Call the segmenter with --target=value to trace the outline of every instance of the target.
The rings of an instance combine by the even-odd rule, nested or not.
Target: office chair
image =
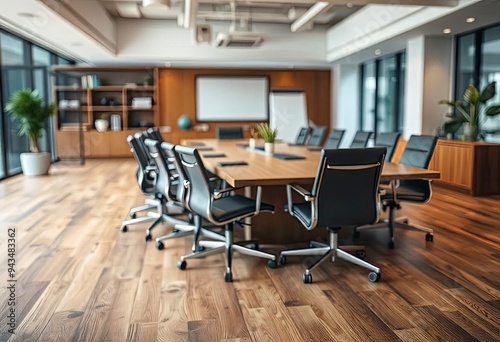
[[[345,132],[345,130],[332,129],[329,134],[327,138],[326,142],[324,146],[325,149],[338,149],[340,145],[342,139]]]
[[[330,257],[334,262],[337,257],[371,270],[368,277],[371,282],[377,282],[380,278],[380,269],[348,253],[339,246],[337,234],[342,226],[366,224],[376,222],[378,218],[378,208],[379,198],[378,187],[386,151],[385,148],[342,149],[322,150],[316,177],[311,192],[295,184],[287,184],[287,197],[288,203],[286,209],[292,216],[297,218],[308,231],[318,227],[326,227],[329,233],[328,244],[311,242],[312,248],[281,251],[280,256],[280,264],[286,264],[286,256],[295,255],[317,255],[322,256],[311,266],[306,268],[303,278],[303,283],[312,283],[312,276],[310,272]],[[292,189],[303,197],[304,201],[300,203],[292,203]],[[360,246],[361,252],[360,257],[364,256],[364,252]]]
[[[216,138],[219,139],[243,139],[243,131],[242,127],[216,127]]]
[[[309,138],[309,136],[311,132],[311,128],[307,127],[301,127],[298,132],[294,142],[294,143],[290,145],[305,145],[307,142]]]
[[[375,140],[375,144],[373,145],[377,146],[382,147],[382,146],[387,148],[387,152],[385,161],[387,162],[391,162],[393,157],[396,150],[396,147],[401,135],[399,132],[392,132],[390,133],[379,133],[376,139]]]
[[[269,259],[268,266],[272,268],[276,267],[276,259],[274,255],[246,247],[248,245],[258,246],[256,240],[233,242],[233,230],[234,222],[239,222],[245,218],[254,216],[261,212],[274,212],[274,206],[261,202],[261,187],[257,188],[256,200],[231,193],[224,197],[223,193],[228,193],[235,189],[225,189],[219,190],[211,187],[203,163],[197,150],[193,148],[178,145],[173,149],[179,162],[182,175],[187,192],[186,201],[187,208],[194,214],[195,231],[194,237],[193,253],[182,256],[176,267],[183,270],[187,267],[186,259],[206,256],[212,254],[225,252],[226,271],[223,278],[228,282],[232,281],[232,255],[234,250],[240,253]],[[216,227],[225,227],[225,241],[198,241],[201,233],[201,219],[205,219]],[[206,247],[206,250],[200,251],[198,247]]]
[[[120,230],[123,232],[127,231],[129,225],[144,222],[156,220],[160,216],[162,211],[161,206],[161,201],[156,196],[156,181],[157,171],[156,166],[151,164],[143,146],[139,138],[129,135],[127,138],[132,153],[137,162],[138,166],[136,172],[136,177],[139,187],[143,193],[149,197],[145,200],[145,204],[141,206],[133,208],[128,212],[131,219],[122,222]],[[139,217],[136,216],[138,212],[152,209],[154,208],[158,209],[156,213],[149,213],[145,216]]]
[[[401,208],[400,201],[406,201],[420,203],[425,203],[429,201],[432,195],[431,180],[401,180],[398,185],[391,181],[391,187],[384,188],[386,193],[382,196],[382,202],[384,210],[389,209],[389,218],[375,225],[355,227],[355,236],[359,236],[359,231],[384,227],[389,228],[390,236],[389,248],[394,248],[394,228],[399,228],[422,231],[426,232],[425,240],[433,242],[433,229],[415,225],[410,225],[406,217],[401,217],[395,220],[395,211]],[[437,140],[436,136],[416,135],[412,135],[407,144],[399,162],[401,164],[413,166],[427,169],[433,154]]]
[[[350,148],[362,148],[366,147],[369,139],[371,135],[371,132],[357,131],[351,143]]]
[[[313,146],[321,146],[323,141],[324,136],[326,132],[326,127],[322,126],[320,127],[313,128],[309,139],[307,143],[308,145]]]

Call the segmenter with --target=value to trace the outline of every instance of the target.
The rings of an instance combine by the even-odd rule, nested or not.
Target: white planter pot
[[[264,145],[264,149],[266,154],[269,155],[273,155],[274,151],[274,143],[270,143],[266,142]]]
[[[108,120],[98,119],[96,120],[95,121],[95,126],[96,130],[100,132],[106,132],[109,126],[109,122]]]
[[[24,175],[29,176],[36,176],[49,174],[48,173],[50,166],[50,153],[44,152],[39,153],[21,153],[20,157],[21,165]]]
[[[256,145],[256,139],[252,138],[250,138],[249,141],[249,148],[251,149],[255,149]]]

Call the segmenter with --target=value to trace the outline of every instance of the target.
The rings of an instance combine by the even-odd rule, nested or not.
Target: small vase
[[[103,132],[107,131],[107,130],[109,126],[109,122],[108,120],[98,119],[96,120],[95,121],[95,127],[98,132]]]
[[[273,155],[274,153],[274,143],[272,143],[266,142],[264,145],[265,154],[268,155]]]
[[[476,141],[478,140],[479,130],[479,126],[476,124],[466,123],[463,125],[463,129],[464,137],[465,141]]]

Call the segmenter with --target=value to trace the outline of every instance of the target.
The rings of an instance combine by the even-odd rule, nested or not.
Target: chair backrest
[[[371,135],[371,132],[357,131],[350,146],[352,148],[362,148],[366,147],[369,139]]]
[[[309,137],[311,130],[311,128],[307,127],[301,127],[298,132],[294,143],[296,145],[305,145]]]
[[[217,127],[216,130],[216,138],[219,139],[243,139],[243,131],[242,127]]]
[[[340,145],[343,136],[345,132],[345,130],[332,129],[330,132],[324,147],[326,149],[338,149]]]
[[[175,145],[174,150],[180,165],[179,173],[180,171],[182,177],[190,183],[186,195],[186,200],[185,205],[189,210],[202,217],[209,220],[209,215],[211,196],[211,188],[207,173],[197,149],[179,145]]]
[[[158,128],[156,127],[150,127],[152,128],[148,128],[146,132],[147,132],[149,138],[153,140],[157,140],[160,144],[165,141],[163,139],[163,138]]]
[[[375,146],[382,146],[387,148],[387,152],[385,161],[390,163],[392,159],[395,151],[396,150],[396,146],[400,138],[401,134],[398,132],[392,132],[390,133],[380,133],[377,137],[375,141]]]
[[[431,160],[435,147],[438,138],[436,136],[424,135],[412,135],[408,141],[405,148],[400,160],[398,163],[427,169]]]
[[[386,147],[377,147],[374,148],[322,150],[321,157],[311,194],[316,198],[314,204],[316,219],[316,226],[327,227],[339,227],[345,225],[361,225],[375,223],[378,219],[378,188],[386,151]]]
[[[326,132],[326,127],[322,126],[311,129],[313,130],[307,143],[307,144],[313,146],[321,146]]]
[[[136,172],[136,176],[138,184],[140,188],[144,193],[151,194],[155,192],[155,183],[156,175],[146,169],[150,166],[148,157],[146,153],[141,145],[140,141],[131,135],[130,134],[127,138],[132,153],[137,162],[138,166]]]
[[[167,159],[168,157],[165,152],[161,147],[160,149],[160,144],[157,140],[147,139],[146,138],[145,143],[149,152],[154,159],[158,170],[156,185],[156,193],[162,196],[171,202],[180,202],[180,199],[177,198],[177,186],[173,186],[173,180],[175,176],[169,168],[167,164]]]

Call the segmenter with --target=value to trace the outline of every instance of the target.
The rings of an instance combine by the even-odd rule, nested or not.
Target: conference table
[[[245,232],[245,238],[255,238],[264,243],[284,243],[314,240],[318,238],[326,238],[326,229],[316,229],[308,232],[299,222],[283,209],[286,203],[286,184],[297,183],[309,190],[316,176],[321,150],[313,150],[307,146],[295,146],[282,143],[275,144],[275,155],[266,155],[261,149],[250,149],[247,145],[248,140],[228,140],[204,139],[202,140],[182,140],[180,144],[197,148],[207,169],[226,181],[228,185],[238,188],[245,188],[245,195],[253,196],[257,186],[262,186],[262,201],[275,205],[275,215],[263,213],[252,218],[252,229],[246,227]],[[392,181],[408,179],[437,179],[441,176],[439,172],[405,165],[385,162],[381,177],[381,181]],[[243,161],[248,165],[219,166],[218,162],[232,162]]]

